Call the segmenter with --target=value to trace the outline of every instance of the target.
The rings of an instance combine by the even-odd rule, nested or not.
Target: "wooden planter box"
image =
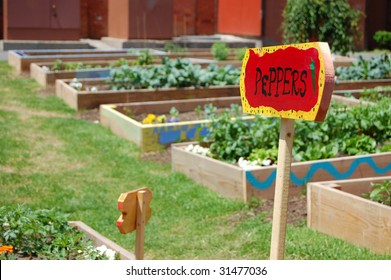
[[[109,249],[119,253],[121,260],[136,260],[135,255],[126,250],[112,241],[97,232],[87,225],[80,221],[71,221],[70,220],[69,225],[77,227],[78,230],[85,233],[89,239],[91,239],[93,243],[93,245],[98,247],[104,245]]]
[[[202,107],[206,104],[212,104],[219,108],[228,108],[232,104],[241,104],[239,95],[233,97],[210,98],[200,99],[180,100],[140,102],[117,104],[104,104],[100,105],[100,121],[102,125],[111,129],[111,131],[119,136],[129,140],[139,146],[142,152],[161,151],[173,143],[199,140],[201,137],[205,136],[210,132],[203,125],[209,122],[209,120],[182,121],[175,123],[153,124],[143,124],[126,115],[126,111],[136,115],[143,113],[152,113],[156,115],[164,114],[167,116],[170,109],[174,106],[180,113],[191,112],[198,106]],[[363,103],[356,99],[348,98],[337,96],[333,96],[333,102],[343,103],[351,106]],[[252,120],[252,116],[245,117],[245,119]]]
[[[107,85],[105,85],[105,79],[80,79],[84,86],[89,87],[96,86],[100,88],[100,92],[84,91],[78,91],[70,86],[69,87],[70,80],[56,80],[56,95],[61,98],[64,99],[69,106],[75,109],[90,109],[99,107],[100,104],[106,104],[136,102],[165,100],[186,99],[191,99],[215,97],[240,96],[240,91],[238,85],[220,87],[198,88],[190,88],[164,89],[150,90],[146,89],[140,90],[129,90],[117,91],[109,90]],[[373,83],[372,87],[378,86],[378,83]],[[334,90],[338,90],[337,84]],[[384,80],[391,82],[391,80]]]
[[[28,50],[24,51],[20,50],[14,50],[8,51],[8,64],[14,67],[16,73],[21,73],[25,71],[30,71],[30,63],[47,62],[53,62],[57,59],[60,59],[65,62],[89,61],[104,60],[115,60],[121,58],[136,58],[138,54],[136,53],[143,49],[134,49],[134,53],[129,53],[129,49],[104,51],[106,50],[81,50]],[[165,52],[154,50],[150,50],[153,55],[165,55]]]
[[[164,114],[168,117],[170,108],[175,107],[180,113],[191,112],[198,106],[203,106],[210,103],[219,108],[228,108],[232,104],[240,104],[240,96],[235,97],[215,98],[164,101],[152,102],[142,102],[119,104],[100,105],[100,121],[102,125],[111,129],[112,132],[120,136],[133,142],[139,146],[142,152],[160,151],[164,149],[172,143],[197,140],[209,133],[208,129],[202,126],[210,121],[208,120],[182,121],[173,123],[151,124],[143,124],[126,115],[126,111],[131,111],[134,116],[143,113],[152,113],[156,115]],[[253,117],[244,117],[247,119],[253,119]]]
[[[369,178],[324,182],[315,182],[307,184],[307,206],[308,212],[307,221],[308,227],[329,235],[342,239],[357,245],[365,247],[377,253],[384,254],[391,254],[391,207],[362,198],[362,194],[370,191],[371,187],[370,183],[380,182],[387,179],[390,180],[391,176],[386,177]]]
[[[254,196],[266,199],[273,199],[276,174],[276,166],[255,167],[248,170],[207,157],[190,152],[185,150],[190,143],[171,144],[172,171],[181,172],[197,182],[204,185],[226,197],[248,201]],[[366,177],[371,177],[391,175],[391,152],[359,156],[351,156],[321,160],[293,163],[290,176],[291,184],[290,192],[293,196],[301,191],[301,187],[312,181],[339,180]]]
[[[30,63],[30,77],[34,79],[41,85],[45,87],[52,86],[54,85],[57,79],[71,79],[76,78],[80,79],[93,78],[104,78],[109,76],[110,70],[110,66],[117,61],[115,60],[108,60],[104,61],[77,61],[86,65],[87,64],[96,66],[100,66],[102,68],[97,68],[77,70],[64,70],[56,71],[48,70],[43,69],[46,67],[50,69],[53,66],[54,62],[40,63]],[[189,58],[192,63],[197,64],[204,66],[214,63],[219,66],[232,65],[235,67],[241,67],[241,61],[231,61],[217,62],[213,60],[198,58]],[[161,64],[161,58],[155,58],[153,61],[154,64]],[[126,59],[131,63],[136,61],[136,59]]]
[[[214,87],[204,88],[176,88],[149,90],[150,89],[113,91],[108,89],[97,92],[85,91],[78,91],[70,86],[69,84],[72,80],[56,80],[56,96],[63,99],[69,106],[77,110],[97,108],[102,104],[124,103],[137,102],[171,100],[190,99],[236,96],[240,96],[239,89],[237,86]],[[88,87],[97,86],[101,87],[105,80],[99,79],[81,79],[80,81]]]
[[[137,58],[139,50],[140,51],[144,49],[134,49],[134,52],[129,53],[129,49],[124,49],[120,50],[44,50],[25,51],[17,50],[8,51],[8,64],[14,67],[16,73],[20,74],[21,73],[30,70],[30,63],[49,63],[53,62],[57,59],[60,59],[64,62],[93,61],[99,60],[102,61],[110,61],[122,58],[127,59],[133,59]],[[164,56],[171,58],[196,58],[213,60],[213,57],[210,51],[198,52],[187,52],[171,54],[157,50],[150,50],[151,54],[152,55],[158,58]],[[236,58],[232,55],[230,55],[228,60],[233,60]]]

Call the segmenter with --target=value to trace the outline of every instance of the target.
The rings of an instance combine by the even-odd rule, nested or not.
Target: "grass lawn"
[[[138,148],[128,141],[120,138],[98,124],[79,119],[76,112],[68,107],[63,101],[55,97],[42,94],[40,86],[33,80],[14,76],[11,69],[6,62],[0,62],[0,205],[25,204],[35,209],[42,208],[55,208],[59,211],[70,215],[70,220],[81,220],[99,232],[130,251],[134,251],[135,233],[121,235],[116,226],[116,221],[120,215],[117,204],[120,193],[144,186],[149,187],[153,192],[151,220],[146,227],[145,259],[269,259],[271,232],[271,223],[266,221],[263,214],[254,215],[253,205],[224,198],[178,173],[172,173],[170,165],[140,160]],[[298,224],[287,226],[286,259],[391,259],[391,256],[382,256],[308,229],[304,221]]]

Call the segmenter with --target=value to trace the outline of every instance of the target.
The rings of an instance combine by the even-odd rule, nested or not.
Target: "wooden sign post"
[[[322,121],[325,117],[329,106],[334,86],[334,68],[328,43],[319,42],[309,43],[268,47],[260,49],[248,49],[243,60],[240,82],[240,88],[243,111],[247,113],[281,118],[276,185],[275,191],[270,260],[284,259],[288,200],[294,130],[294,120]]]
[[[145,226],[149,220],[151,216],[152,211],[150,207],[150,203],[152,198],[152,193],[150,189],[146,188],[142,188],[135,190],[124,193],[121,194],[118,200],[118,208],[122,214],[118,219],[116,224],[121,233],[125,234],[136,230],[136,242],[135,255],[137,260],[142,260],[144,257],[144,234]]]

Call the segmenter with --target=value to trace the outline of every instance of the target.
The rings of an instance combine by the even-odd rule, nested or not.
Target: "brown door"
[[[211,35],[215,33],[216,29],[216,1],[214,0],[197,0],[196,11],[196,31],[197,35]]]

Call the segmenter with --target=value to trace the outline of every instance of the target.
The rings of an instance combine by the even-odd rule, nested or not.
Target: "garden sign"
[[[121,194],[118,200],[118,208],[122,214],[118,219],[116,224],[121,234],[129,233],[136,230],[136,248],[135,253],[136,259],[140,260],[143,259],[144,253],[144,236],[145,226],[148,222],[151,216],[152,211],[150,207],[150,203],[152,198],[152,191],[148,188],[140,188],[135,190],[124,193]]]
[[[279,140],[277,174],[274,201],[273,220],[270,259],[283,259],[285,248],[286,224],[292,152],[295,119],[311,121],[321,121],[325,118],[330,102],[334,86],[334,68],[328,43],[318,42],[307,43],[267,47],[261,49],[255,48],[247,49],[243,62],[240,80],[240,89],[242,106],[245,113],[281,118],[280,135]]]

